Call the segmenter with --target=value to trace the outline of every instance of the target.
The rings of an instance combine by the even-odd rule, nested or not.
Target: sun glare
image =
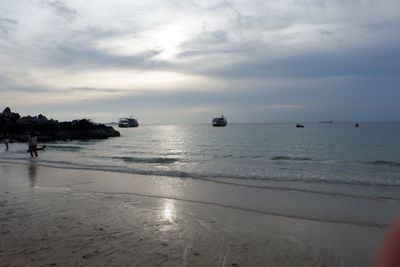
[[[100,41],[95,44],[98,49],[105,50],[112,54],[121,55],[135,55],[153,50],[160,51],[154,58],[165,60],[172,60],[180,51],[180,47],[183,42],[189,38],[189,25],[186,29],[179,26],[169,25],[136,35],[129,35],[123,36],[117,39],[113,39],[113,38]]]
[[[178,27],[168,27],[155,32],[153,37],[156,46],[162,50],[162,51],[158,56],[159,59],[168,60],[174,58],[176,54],[178,54],[180,50],[180,46],[185,39],[185,35],[183,31]]]
[[[165,220],[169,221],[173,221],[174,220],[176,216],[175,207],[174,201],[169,199],[170,200],[166,200],[162,211],[162,218]]]

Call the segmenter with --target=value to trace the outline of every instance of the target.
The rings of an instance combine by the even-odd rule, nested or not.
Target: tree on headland
[[[105,139],[109,137],[113,137],[120,136],[120,133],[113,128],[113,127],[95,123],[87,119],[81,119],[70,121],[59,122],[58,120],[48,119],[44,115],[40,114],[37,116],[30,116],[30,115],[21,117],[18,113],[13,113],[8,106],[0,115],[0,135],[9,135],[10,139],[17,141],[25,142],[27,139],[30,132],[35,132],[39,133],[37,138],[41,141],[62,140],[96,139]]]

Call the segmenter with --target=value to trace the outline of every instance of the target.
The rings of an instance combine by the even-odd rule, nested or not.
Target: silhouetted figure
[[[7,135],[6,135],[3,141],[6,147],[5,151],[8,151],[9,150],[9,146],[10,140],[9,140]]]
[[[35,156],[36,157],[38,157],[37,148],[37,137],[32,131],[28,140],[28,144],[29,148],[28,149],[32,158]]]
[[[358,128],[359,126],[358,122],[357,124],[356,122],[355,127]]]
[[[37,151],[42,150],[40,151],[45,151],[47,147],[46,145],[42,145],[41,147],[37,147]]]
[[[46,145],[43,145],[40,147],[37,146],[36,151],[44,151],[48,148],[47,147]],[[29,154],[30,150],[30,149],[28,149],[27,151]]]

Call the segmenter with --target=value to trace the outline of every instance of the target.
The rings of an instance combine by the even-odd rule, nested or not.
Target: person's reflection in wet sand
[[[35,185],[35,184],[37,177],[37,166],[36,164],[32,162],[29,166],[28,164],[28,174],[30,182],[31,187],[34,187]]]

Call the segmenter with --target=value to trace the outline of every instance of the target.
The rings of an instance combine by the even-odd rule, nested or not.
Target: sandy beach
[[[350,220],[320,220],[316,217],[299,218],[293,213],[287,216],[273,211],[269,213],[257,207],[244,188],[241,192],[233,192],[230,185],[187,179],[145,176],[113,172],[45,167],[33,161],[23,164],[0,163],[0,238],[0,266],[214,266],[368,266],[386,231],[387,226],[367,222],[363,225],[352,224]],[[242,199],[242,206],[231,201],[228,195],[236,193],[236,199]],[[378,200],[383,205],[397,204],[397,199]],[[307,205],[306,199],[301,204],[296,196],[297,206]],[[279,202],[278,198],[271,193],[272,198]],[[286,200],[285,205],[296,204]],[[269,205],[265,202],[258,204]]]

